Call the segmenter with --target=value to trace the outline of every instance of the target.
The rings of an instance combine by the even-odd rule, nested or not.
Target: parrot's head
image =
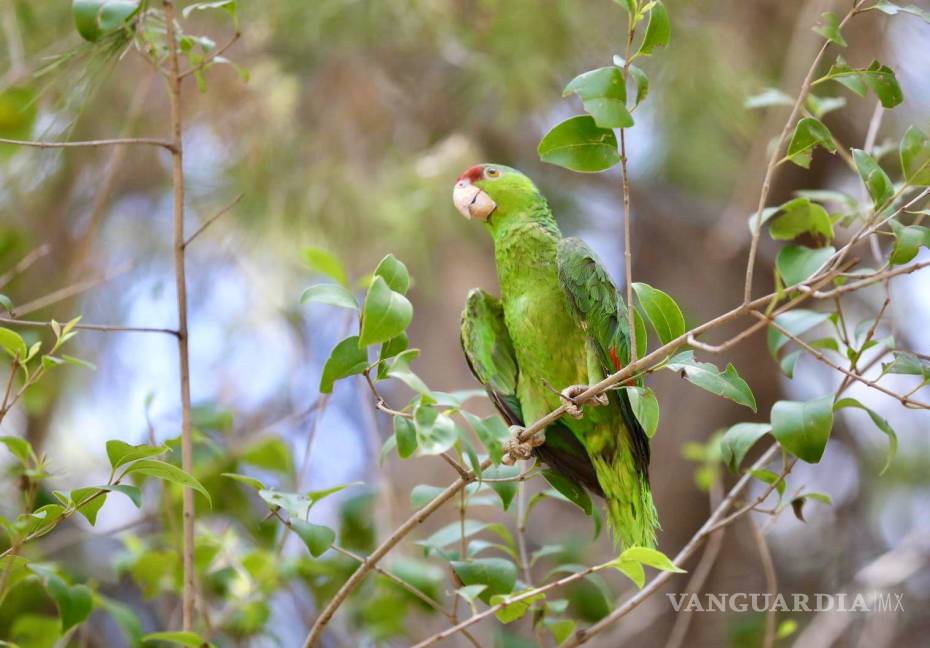
[[[453,202],[457,210],[468,219],[490,222],[491,218],[500,219],[529,204],[540,197],[539,191],[527,176],[513,168],[496,164],[480,164],[469,168],[457,179],[453,189]]]

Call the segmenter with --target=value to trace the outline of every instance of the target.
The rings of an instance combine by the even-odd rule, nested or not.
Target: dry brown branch
[[[21,305],[15,307],[10,313],[12,317],[16,318],[68,299],[109,281],[129,271],[131,267],[126,265],[110,273],[86,279],[65,287]]]
[[[751,515],[746,518],[750,526],[754,541],[758,549],[766,584],[766,591],[772,601],[777,593],[777,575],[770,551],[763,534]],[[775,636],[775,609],[771,605],[766,612],[765,625],[762,648],[772,648]]]
[[[51,251],[51,247],[47,244],[43,244],[34,249],[19,261],[12,269],[0,276],[0,290],[4,287],[17,276],[23,273],[37,261],[45,256]]]
[[[182,452],[182,469],[192,475],[193,468],[188,320],[184,219],[184,184],[180,69],[175,24],[174,6],[172,0],[163,0],[168,51],[168,73],[167,77],[170,103],[171,126],[172,178],[174,205],[174,262],[178,316],[178,345],[182,418],[181,440]],[[195,510],[193,490],[186,486],[183,491],[183,573],[182,626],[185,631],[192,630],[196,604],[196,573],[194,559],[195,542],[194,537]]]

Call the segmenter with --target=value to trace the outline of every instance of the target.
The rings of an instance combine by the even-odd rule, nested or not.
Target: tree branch
[[[173,152],[175,145],[170,141],[155,138],[141,137],[127,137],[110,139],[64,142],[55,142],[20,140],[0,138],[0,144],[7,144],[45,149],[54,148],[91,148],[107,146],[130,145],[148,145],[162,147]]]
[[[172,179],[174,203],[174,261],[178,318],[178,346],[182,416],[181,440],[182,452],[182,469],[191,474],[193,470],[188,322],[184,219],[184,189],[181,90],[178,49],[175,27],[175,15],[173,1],[163,0],[168,58],[168,73],[167,77],[170,101],[171,125]],[[188,631],[192,629],[195,612],[196,576],[194,557],[195,544],[194,535],[195,510],[193,490],[186,486],[183,490],[183,577],[182,618],[183,630]]]
[[[785,124],[770,155],[763,180],[757,209],[754,216],[749,256],[747,263],[743,303],[747,309],[751,300],[753,275],[758,246],[762,225],[762,220],[761,216],[766,204],[781,150],[786,142],[814,79],[814,75],[831,41],[825,39],[802,82],[800,90]],[[857,12],[864,0],[856,0],[853,6],[840,22],[837,29],[841,29]]]

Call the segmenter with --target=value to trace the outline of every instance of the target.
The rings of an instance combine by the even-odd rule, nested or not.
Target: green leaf
[[[787,158],[802,168],[809,168],[812,157],[812,151],[816,146],[820,146],[831,153],[835,153],[837,149],[832,135],[825,125],[817,119],[812,117],[805,117],[798,121],[787,149]]]
[[[860,96],[864,96],[869,88],[876,94],[883,107],[892,108],[903,101],[903,94],[893,71],[876,60],[868,68],[860,69],[851,68],[842,57],[837,57],[836,61],[825,76],[815,81],[813,86],[830,80],[834,80],[842,84]]]
[[[423,454],[432,455],[440,454],[453,446],[458,435],[453,420],[447,415],[439,413],[434,407],[427,405],[419,405],[414,411],[414,423],[418,445]]]
[[[774,320],[779,326],[792,335],[799,336],[803,334],[829,319],[829,313],[820,312],[804,309],[792,309],[776,316]],[[789,337],[783,334],[770,324],[767,335],[767,346],[773,358],[777,358],[778,351],[789,341]]]
[[[814,27],[813,31],[830,41],[842,47],[847,47],[847,43],[840,32],[839,25],[839,19],[834,12],[826,12],[821,14],[824,20],[824,24]]]
[[[131,445],[119,440],[110,440],[106,442],[106,450],[111,466],[114,470],[119,467],[137,460],[158,456],[164,454],[170,450],[167,446]]]
[[[760,423],[739,423],[729,428],[724,434],[720,441],[721,458],[732,472],[737,472],[740,465],[748,452],[759,439],[767,433],[771,432],[771,425]]]
[[[0,293],[0,306],[3,310],[8,312],[12,312],[14,308],[14,305],[11,299],[6,295]]]
[[[212,507],[212,500],[209,494],[199,481],[191,475],[179,468],[163,461],[151,459],[143,459],[134,463],[127,469],[126,474],[138,474],[145,475],[193,489],[203,495]]]
[[[867,9],[876,9],[890,15],[895,15],[900,12],[910,14],[919,17],[925,22],[930,23],[930,12],[913,4],[902,7],[888,0],[880,0],[877,4]]]
[[[24,360],[27,356],[28,350],[24,340],[18,333],[8,328],[0,327],[0,346],[14,359]]]
[[[299,518],[291,518],[290,523],[292,528],[305,544],[313,557],[318,557],[324,554],[335,541],[336,535],[333,530],[325,526],[313,524],[305,521]]]
[[[634,414],[646,433],[647,437],[652,438],[656,432],[659,420],[659,405],[655,395],[652,389],[633,386],[624,388],[628,395]]]
[[[859,174],[876,206],[884,205],[894,194],[894,187],[889,177],[873,157],[864,151],[857,149],[852,149],[853,157]]]
[[[888,221],[896,238],[889,259],[891,264],[898,265],[907,263],[916,257],[920,247],[930,244],[930,230],[924,227],[915,225],[904,226],[894,220]]]
[[[777,474],[772,471],[765,469],[753,469],[749,471],[751,476],[759,480],[768,485],[773,486],[780,496],[783,495],[786,487],[785,482],[782,476]]]
[[[35,463],[36,459],[35,454],[30,443],[24,439],[13,436],[1,436],[0,443],[4,444],[7,448],[19,461],[24,466],[28,466],[31,458]]]
[[[547,482],[566,499],[576,505],[588,516],[592,515],[593,511],[593,504],[587,491],[579,484],[551,469],[543,469],[542,473]]]
[[[196,633],[183,631],[173,631],[169,632],[157,632],[148,634],[142,637],[144,643],[159,641],[192,648],[203,648],[210,645]]]
[[[699,387],[756,411],[756,404],[755,399],[748,385],[738,374],[732,363],[728,364],[724,372],[720,372],[714,364],[696,361],[693,351],[688,350],[680,353],[671,358],[664,368],[682,373],[685,378]]]
[[[122,26],[137,12],[140,4],[139,0],[74,0],[72,8],[75,26],[79,34],[87,41],[96,42],[105,34]]]
[[[360,348],[359,336],[351,336],[338,343],[325,363],[322,374],[319,389],[321,393],[331,393],[336,380],[361,373],[368,367],[368,360],[367,351],[364,347]]]
[[[459,541],[461,537],[468,538],[486,529],[491,525],[489,523],[471,519],[466,519],[463,524],[458,521],[453,522],[443,527],[424,540],[416,543],[430,550],[437,551],[441,550],[454,542]]]
[[[623,8],[632,16],[636,15],[636,0],[614,0],[616,4],[620,5]]]
[[[358,311],[358,305],[352,292],[347,288],[338,284],[319,284],[307,288],[302,294],[300,300],[301,304],[312,302],[330,305]]]
[[[292,474],[294,467],[290,445],[278,436],[268,436],[258,439],[244,449],[239,457],[241,461],[264,469],[287,475]]]
[[[509,595],[498,594],[491,597],[489,601],[490,606],[494,606],[503,603],[507,604],[495,613],[496,618],[502,623],[507,624],[522,618],[528,612],[535,602],[545,599],[545,593],[538,593],[513,602],[508,601],[530,590],[519,591]]]
[[[265,489],[266,487],[261,481],[255,478],[245,475],[234,473],[229,473],[225,472],[220,475],[229,478],[244,484],[257,491]]]
[[[106,499],[106,493],[95,495],[103,489],[94,487],[84,487],[70,491],[70,498],[76,505],[86,500],[86,502],[76,510],[83,515],[93,527],[96,522],[96,518]]]
[[[503,510],[507,511],[517,493],[518,485],[516,481],[511,481],[507,482],[485,482],[501,499]],[[520,469],[517,465],[511,466],[500,465],[498,466],[492,466],[484,471],[482,477],[490,479],[496,479],[513,478],[520,474]]]
[[[826,114],[845,107],[847,103],[845,97],[820,97],[810,92],[805,102],[810,112],[818,119],[822,119]]]
[[[671,32],[670,23],[667,10],[661,0],[656,0],[652,7],[649,16],[649,20],[643,40],[638,52],[639,55],[649,55],[658,47],[665,47],[669,44]]]
[[[574,79],[564,88],[563,97],[575,92],[582,100],[584,109],[594,118],[596,125],[602,128],[630,128],[634,122],[625,106],[626,94],[625,83],[622,70],[615,66],[608,66],[585,72]]]
[[[30,569],[39,575],[44,580],[46,589],[58,608],[61,621],[61,631],[64,633],[83,622],[89,617],[93,607],[93,595],[90,589],[84,585],[69,585],[55,573],[45,568],[40,568],[36,565],[31,565]]]
[[[779,366],[783,374],[790,379],[793,379],[794,370],[797,362],[803,352],[802,350],[796,350],[784,356],[779,363]]]
[[[348,288],[349,284],[346,271],[340,260],[331,252],[327,250],[315,247],[309,247],[302,250],[302,256],[304,263],[313,271],[331,277],[344,287]]]
[[[401,294],[406,294],[409,286],[409,274],[406,266],[392,254],[388,254],[379,263],[375,269],[373,275],[382,277],[390,289]]]
[[[820,204],[811,202],[808,198],[798,198],[785,203],[778,208],[783,213],[773,220],[770,225],[770,234],[774,240],[791,240],[804,233],[822,236],[829,240],[834,237],[833,223],[826,209]]]
[[[364,304],[361,328],[358,344],[359,348],[372,344],[386,341],[404,332],[412,320],[413,314],[413,308],[410,302],[401,294],[392,290],[382,276],[376,276],[369,287]]]
[[[781,249],[776,258],[776,267],[786,286],[790,287],[802,283],[812,277],[836,252],[835,248],[831,246],[815,249],[804,246],[788,245]]]
[[[508,428],[500,418],[495,416],[482,419],[466,411],[462,411],[461,414],[472,428],[478,438],[487,450],[492,461],[496,464],[500,464],[503,454],[503,444],[511,438]]]
[[[560,646],[568,640],[576,628],[576,621],[569,619],[555,619],[547,617],[543,619],[544,626],[550,631],[557,646]]]
[[[113,619],[122,631],[127,641],[127,645],[132,648],[136,648],[142,644],[142,626],[138,617],[130,606],[108,598],[98,594],[97,598],[100,607],[106,611]]]
[[[791,106],[794,102],[793,98],[780,90],[776,88],[767,88],[758,94],[748,97],[743,104],[745,108],[750,109],[764,108],[774,106]]]
[[[538,147],[538,153],[542,161],[557,165],[578,172],[597,172],[605,170],[615,165],[620,161],[616,138],[612,130],[599,127],[592,116],[580,115],[571,118],[557,125],[544,136]]]
[[[797,518],[802,521],[806,521],[803,515],[803,508],[806,500],[811,499],[827,504],[832,504],[832,499],[828,494],[817,492],[806,492],[808,493],[803,493],[791,500],[791,505],[794,513]]]
[[[792,401],[778,401],[771,410],[772,434],[784,448],[805,462],[816,463],[820,461],[829,438],[833,423],[833,396],[826,396],[821,398],[806,402]]]
[[[329,488],[312,491],[308,491],[305,496],[309,501],[311,506],[317,502],[343,490],[352,486],[361,485],[365,483],[361,481],[355,481],[341,484]]]
[[[921,186],[930,186],[930,137],[914,126],[910,126],[901,141],[899,149],[899,153],[902,171],[906,184]]]
[[[844,408],[852,407],[864,410],[869,416],[876,427],[888,437],[889,445],[886,461],[879,474],[884,474],[890,466],[897,452],[898,441],[896,433],[885,419],[856,399],[847,397],[839,400],[833,406],[833,410],[837,411]]]
[[[419,355],[419,350],[415,349],[409,349],[397,355],[385,373],[386,377],[394,378],[400,380],[413,390],[422,394],[429,394],[431,393],[428,387],[410,367],[410,362]]]
[[[930,363],[911,353],[898,351],[893,351],[893,361],[882,365],[883,373],[913,375],[921,376],[925,382],[930,380]]]
[[[426,505],[442,492],[443,488],[425,484],[419,484],[412,489],[410,495],[410,503],[412,508],[419,509]]]
[[[624,550],[610,565],[626,575],[641,589],[645,583],[645,576],[642,565],[649,566],[661,571],[665,571],[677,573],[685,573],[685,571],[676,566],[665,554],[657,550],[639,546],[633,546]]]
[[[633,287],[640,304],[663,345],[683,335],[685,331],[685,322],[681,310],[673,298],[666,293],[643,283],[634,283]]]
[[[501,558],[495,557],[491,558],[480,558],[467,561],[452,561],[451,566],[464,585],[487,585],[486,589],[482,591],[479,598],[489,603],[491,596],[499,594],[509,594],[515,586],[517,577],[517,568],[511,561]]]
[[[394,434],[397,441],[397,451],[399,457],[405,459],[413,455],[417,448],[417,438],[416,429],[413,423],[407,418],[400,416],[394,416],[393,423]]]
[[[635,100],[633,105],[634,109],[644,101],[648,94],[649,88],[649,79],[645,72],[637,66],[631,64],[629,67],[629,71],[630,75],[633,80],[636,90]]]

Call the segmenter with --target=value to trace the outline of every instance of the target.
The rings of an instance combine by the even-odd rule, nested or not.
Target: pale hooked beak
[[[487,221],[496,208],[496,204],[487,193],[467,180],[461,180],[456,183],[453,192],[453,202],[457,210],[466,218],[478,220]]]

